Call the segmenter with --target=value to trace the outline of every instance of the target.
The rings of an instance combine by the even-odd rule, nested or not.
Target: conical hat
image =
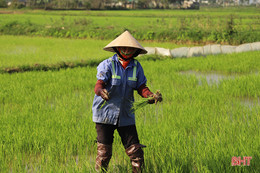
[[[113,47],[131,47],[141,49],[140,55],[141,54],[146,54],[147,52],[140,44],[130,33],[129,31],[126,31],[123,33],[114,40],[108,44],[108,45],[103,48],[104,50],[114,52]]]

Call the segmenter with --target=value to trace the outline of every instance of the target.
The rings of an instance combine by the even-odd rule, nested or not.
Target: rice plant
[[[259,94],[260,77],[258,72],[260,68],[258,61],[259,55],[255,52],[241,54],[211,56],[204,58],[176,59],[169,59],[153,61],[139,59],[143,67],[147,80],[147,84],[152,91],[160,90],[163,96],[163,102],[142,107],[135,111],[137,129],[141,143],[147,145],[145,149],[145,172],[260,172],[259,138],[260,134],[259,103]],[[62,69],[58,71],[16,73],[12,74],[0,74],[0,172],[94,172],[96,149],[96,136],[95,125],[92,121],[92,114],[91,109],[94,96],[94,87],[96,80],[96,67],[80,67],[72,69]],[[109,167],[109,172],[131,172],[131,166],[128,157],[125,153],[119,135],[115,132],[113,148],[113,155]],[[199,76],[180,73],[186,70],[194,70],[203,73],[218,73],[228,75],[237,75],[233,78],[224,78],[218,83],[209,83],[203,76]],[[231,166],[231,160],[232,156],[252,156],[250,166]],[[143,100],[135,91],[135,98],[137,103]],[[247,59],[243,59],[246,55]]]

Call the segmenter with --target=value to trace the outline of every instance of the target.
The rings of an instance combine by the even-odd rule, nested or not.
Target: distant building
[[[108,8],[118,8],[123,7],[121,8],[135,9],[136,7],[136,5],[138,1],[136,0],[128,0],[126,1],[117,1],[105,2],[104,7],[106,8],[110,7]]]
[[[199,2],[198,2],[194,0],[184,0],[184,1],[181,8],[184,9],[199,9],[200,7],[200,6]]]
[[[209,4],[209,1],[207,0],[201,0],[200,3],[203,4]]]
[[[258,5],[256,4],[260,5],[260,0],[249,0],[249,5]]]
[[[219,5],[230,6],[234,5],[233,6],[243,5],[247,6],[245,5],[258,5],[260,4],[260,0],[230,0],[232,1],[224,0],[216,0],[216,3]]]

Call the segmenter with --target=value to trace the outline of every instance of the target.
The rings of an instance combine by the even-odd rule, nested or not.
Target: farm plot
[[[114,54],[103,50],[103,46],[104,47],[112,40],[78,39],[46,38],[39,37],[17,36],[0,36],[0,68],[14,67],[27,66],[38,64],[55,64],[65,62],[79,63],[82,61],[87,62],[94,61],[99,62],[106,57],[110,57]],[[170,42],[165,42],[145,41],[140,43],[144,46],[171,48],[175,48],[188,45],[176,45]]]
[[[260,122],[259,116],[260,102],[259,52],[249,52],[237,54],[223,55],[185,59],[168,59],[154,60],[157,58],[148,56],[138,57],[144,69],[148,81],[148,85],[154,93],[159,88],[165,101],[157,105],[149,105],[136,112],[137,129],[142,143],[148,146],[145,150],[145,172],[259,172]],[[95,142],[96,134],[94,124],[91,119],[92,115],[91,108],[94,95],[94,87],[96,80],[96,67],[83,67],[85,68],[66,69],[58,71],[17,73],[11,74],[0,74],[0,172],[94,172],[96,146]],[[129,160],[125,153],[119,137],[116,132],[113,146],[114,150],[108,172],[131,172]],[[214,82],[209,84],[206,77],[187,74],[182,73],[191,70],[205,74],[212,73],[230,76],[233,78],[223,78],[218,83]],[[231,166],[231,160],[232,156],[252,156],[250,166]],[[135,97],[137,101],[142,98],[135,93]]]
[[[130,30],[134,37],[139,40],[173,41],[179,43],[196,42],[205,43],[209,42],[237,44],[259,41],[260,28],[259,17],[259,8],[240,8],[240,10],[231,8],[229,10],[221,8],[213,9],[206,8],[198,11],[164,10],[156,10],[114,11],[59,11],[49,12],[38,10],[11,11],[11,14],[1,14],[0,23],[0,35],[18,35],[41,36],[69,38],[84,38],[107,39],[112,39],[121,33],[126,29]]]

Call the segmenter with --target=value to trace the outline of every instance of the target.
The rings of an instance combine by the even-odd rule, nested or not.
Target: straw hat
[[[146,54],[147,52],[140,44],[130,33],[129,31],[126,31],[123,33],[114,40],[108,44],[108,45],[103,48],[104,50],[114,52],[113,47],[131,47],[141,49],[140,55],[141,54]]]

